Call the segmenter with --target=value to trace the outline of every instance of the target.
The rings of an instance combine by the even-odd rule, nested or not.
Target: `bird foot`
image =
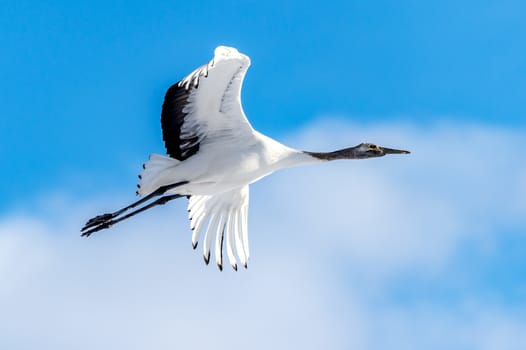
[[[114,221],[110,220],[109,221],[102,223],[91,229],[81,234],[82,237],[89,237],[92,233],[105,229],[109,228],[113,225]],[[84,230],[88,227],[86,227],[82,229]]]
[[[95,217],[87,221],[86,225],[81,229],[81,233],[82,232],[88,229],[105,223],[112,219],[117,215],[110,213],[105,213],[107,214],[102,214]]]

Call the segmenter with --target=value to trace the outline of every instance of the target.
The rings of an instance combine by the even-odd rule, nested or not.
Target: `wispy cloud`
[[[287,140],[294,146],[315,150],[344,146],[365,141],[412,150],[411,156],[345,162],[292,169],[274,175],[252,186],[249,226],[252,256],[248,271],[220,273],[212,266],[205,269],[200,253],[192,252],[184,202],[149,213],[86,240],[77,236],[81,222],[98,211],[93,203],[59,196],[45,215],[22,211],[0,219],[0,345],[7,348],[145,348],[168,349],[213,346],[217,348],[266,348],[445,349],[524,349],[525,304],[485,281],[484,275],[501,271],[488,269],[488,263],[508,253],[502,242],[510,238],[526,247],[526,163],[520,161],[526,145],[524,132],[473,125],[446,125],[427,127],[382,125],[363,126],[322,119]],[[526,294],[526,280],[518,273],[504,287]],[[118,206],[130,198],[121,194],[112,204]]]

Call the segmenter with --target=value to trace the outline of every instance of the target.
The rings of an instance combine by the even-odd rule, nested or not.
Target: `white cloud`
[[[381,145],[411,149],[412,155],[362,161],[351,161],[286,170],[252,186],[249,227],[252,257],[248,271],[218,273],[214,266],[204,267],[200,253],[190,249],[190,235],[183,202],[147,213],[87,239],[80,239],[78,228],[86,218],[98,212],[97,207],[117,207],[130,198],[126,196],[94,204],[59,196],[42,201],[45,215],[29,212],[6,215],[0,222],[0,344],[2,348],[79,349],[96,348],[165,349],[198,347],[231,348],[300,348],[409,349],[436,348],[517,349],[525,347],[523,304],[508,305],[503,295],[487,301],[484,291],[474,295],[456,289],[452,301],[419,294],[403,302],[397,299],[396,282],[409,281],[408,288],[422,280],[439,285],[454,285],[451,280],[470,254],[503,254],[497,242],[505,235],[522,235],[525,227],[526,164],[519,162],[526,141],[519,131],[464,125],[444,125],[437,127],[391,126],[358,126],[336,121],[319,121],[289,139],[292,145],[319,151],[370,140]]]
[[[200,257],[190,250],[185,219],[180,213],[171,219],[167,209],[147,217],[155,223],[138,220],[135,224],[124,224],[112,234],[86,240],[78,237],[78,227],[47,227],[40,225],[23,225],[17,220],[4,221],[0,228],[1,245],[12,253],[3,256],[0,295],[0,306],[3,315],[0,321],[2,347],[11,348],[118,348],[147,349],[191,348],[197,344],[220,348],[240,347],[267,348],[290,343],[302,347],[337,346],[341,341],[342,325],[329,314],[331,287],[314,283],[317,279],[298,264],[283,265],[283,259],[267,261],[265,266],[252,265],[249,271],[218,273],[215,267],[205,268]],[[307,320],[316,315],[305,327],[297,327],[298,320]],[[172,225],[172,221],[185,224]]]

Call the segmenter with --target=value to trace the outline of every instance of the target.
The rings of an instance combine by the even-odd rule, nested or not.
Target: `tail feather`
[[[146,195],[154,191],[158,188],[164,185],[163,180],[163,173],[164,171],[177,165],[180,161],[173,158],[157,154],[151,154],[148,161],[143,164],[143,171],[138,175],[139,179],[138,186],[137,195]]]

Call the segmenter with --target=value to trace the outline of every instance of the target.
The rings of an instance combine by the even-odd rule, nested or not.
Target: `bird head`
[[[401,150],[378,146],[374,144],[370,143],[362,143],[357,146],[352,148],[353,150],[355,160],[356,159],[362,159],[367,158],[380,157],[384,156],[388,154],[410,154],[410,152],[405,150]]]

